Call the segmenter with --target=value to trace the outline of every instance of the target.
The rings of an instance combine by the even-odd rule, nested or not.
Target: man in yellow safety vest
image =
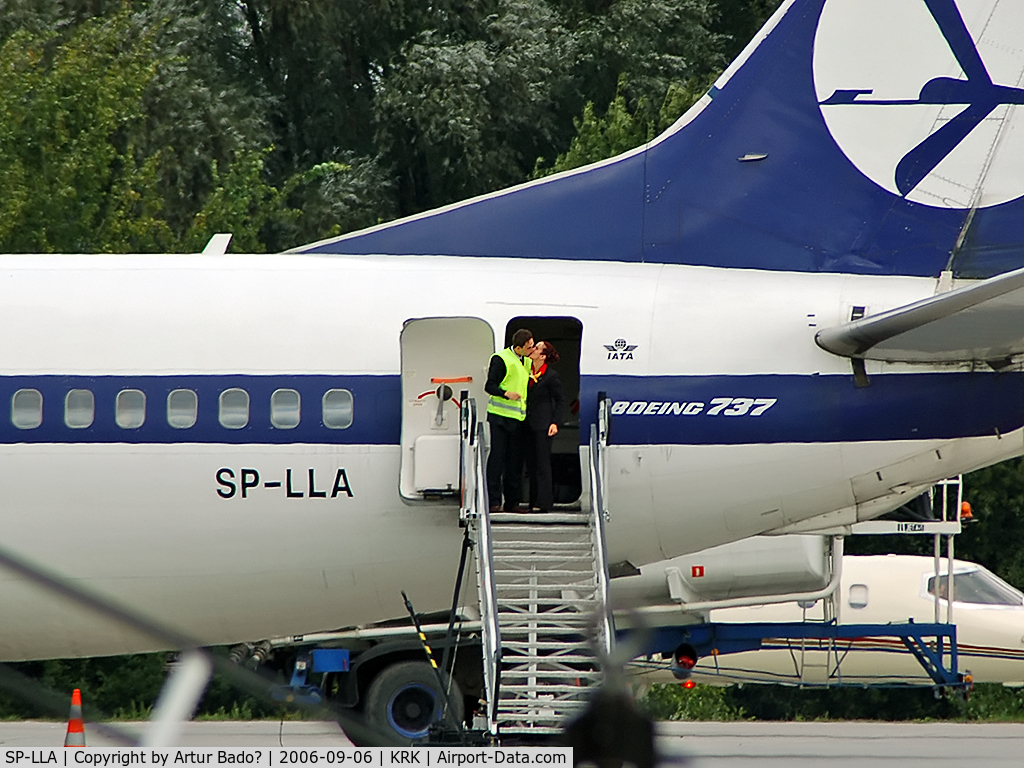
[[[512,335],[511,345],[492,356],[484,389],[489,396],[487,412],[490,429],[490,451],[487,467],[487,480],[491,511],[515,511],[519,505],[524,454],[524,426],[528,385],[532,362],[529,356],[534,344],[533,334],[528,329],[519,329]]]

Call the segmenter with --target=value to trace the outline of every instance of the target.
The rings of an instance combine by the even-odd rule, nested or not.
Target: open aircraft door
[[[486,415],[486,398],[484,387],[490,358],[494,351],[494,334],[490,325],[482,319],[467,317],[419,318],[407,321],[400,337],[401,354],[402,410],[400,492],[404,498],[412,500],[452,495],[457,498],[460,485],[460,430],[459,409],[463,391],[476,398],[482,419]]]

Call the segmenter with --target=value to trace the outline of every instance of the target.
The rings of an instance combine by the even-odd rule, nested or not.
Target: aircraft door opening
[[[580,364],[583,324],[575,317],[543,316],[522,316],[514,318],[507,324],[505,334],[505,346],[510,346],[512,334],[519,328],[530,329],[536,342],[549,341],[559,353],[560,361],[552,366],[559,374],[566,402],[564,422],[553,440],[552,451],[552,475],[555,505],[574,505],[578,503],[582,492],[581,469],[579,451],[581,437],[579,416]],[[523,485],[525,502],[528,482]]]
[[[481,419],[486,416],[486,397],[484,388],[489,360],[494,351],[494,332],[483,319],[466,317],[416,319],[407,321],[400,336],[402,400],[400,494],[410,500],[454,496],[457,501],[460,484],[460,431],[459,410],[462,392],[467,391],[477,402]]]

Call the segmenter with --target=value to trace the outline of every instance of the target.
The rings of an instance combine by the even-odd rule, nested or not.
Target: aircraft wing
[[[816,336],[816,343],[825,350],[845,357],[893,362],[987,362],[998,368],[1013,355],[1024,352],[1024,269],[1019,269],[990,279],[873,316],[822,330]]]

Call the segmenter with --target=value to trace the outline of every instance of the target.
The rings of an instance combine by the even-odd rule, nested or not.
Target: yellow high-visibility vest
[[[494,395],[490,396],[487,409],[488,413],[513,419],[519,421],[524,421],[526,414],[526,403],[529,375],[532,369],[532,361],[529,357],[519,358],[511,348],[506,348],[495,354],[504,361],[506,368],[506,374],[499,386],[503,392],[517,392],[520,396],[520,400],[512,400]]]

